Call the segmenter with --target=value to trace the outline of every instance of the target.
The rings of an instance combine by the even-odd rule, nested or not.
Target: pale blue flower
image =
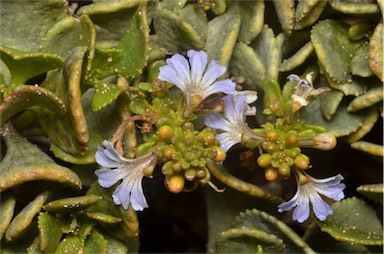
[[[342,175],[339,174],[335,176],[323,179],[316,179],[303,172],[302,172],[308,180],[307,182],[303,184],[298,179],[298,185],[296,193],[292,199],[279,205],[278,210],[280,213],[284,211],[288,211],[295,207],[296,207],[291,218],[301,223],[307,220],[310,214],[310,202],[315,215],[320,221],[324,221],[328,215],[332,215],[333,211],[331,207],[325,202],[319,194],[321,194],[333,200],[338,201],[345,197],[343,191],[345,187],[345,184],[340,182],[344,179]]]
[[[201,102],[209,96],[217,93],[232,94],[236,93],[235,87],[235,83],[228,79],[226,79],[215,81],[226,72],[226,67],[220,65],[217,61],[213,60],[208,65],[208,54],[204,51],[189,50],[187,53],[189,58],[189,62],[183,55],[176,54],[166,60],[168,65],[160,67],[159,79],[173,84],[179,88],[185,95],[186,101],[185,111],[188,112],[195,109]]]
[[[205,120],[205,124],[210,127],[216,129],[225,131],[216,135],[216,137],[219,141],[222,149],[226,152],[233,146],[236,144],[241,143],[241,139],[244,132],[254,136],[254,133],[247,125],[245,121],[247,108],[249,110],[248,102],[252,102],[256,100],[257,96],[255,92],[250,94],[242,93],[235,95],[230,95],[223,97],[224,104],[225,106],[224,117],[218,113],[213,113],[208,116]],[[254,113],[256,113],[254,108]]]
[[[301,79],[298,75],[294,74],[289,75],[287,78],[289,81],[293,82],[297,81],[298,83],[295,88],[294,94],[290,97],[294,100],[293,101],[298,105],[295,107],[300,108],[308,105],[310,101],[309,100],[310,97],[315,97],[325,92],[329,91],[329,88],[321,88],[315,89],[312,83],[312,78],[313,72],[309,72],[305,77],[304,79]]]
[[[109,188],[122,179],[122,182],[115,190],[112,197],[116,205],[121,205],[127,210],[130,203],[135,211],[141,211],[148,206],[146,199],[143,192],[142,184],[142,180],[144,176],[143,170],[156,164],[156,157],[153,153],[149,153],[141,157],[133,159],[128,159],[123,157],[117,152],[112,143],[105,140],[103,142],[103,146],[98,146],[96,154],[96,160],[98,164],[106,168],[111,168],[109,169],[99,169],[94,172],[98,177],[98,181],[101,186],[105,188]]]

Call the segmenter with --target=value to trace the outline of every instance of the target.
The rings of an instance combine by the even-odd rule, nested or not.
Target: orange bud
[[[180,175],[172,175],[174,176],[170,176],[167,182],[167,186],[170,192],[171,191],[173,193],[178,193],[182,191],[184,187],[185,181],[184,177]]]

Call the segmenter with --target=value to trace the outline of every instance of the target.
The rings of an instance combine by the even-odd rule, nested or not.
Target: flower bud
[[[168,162],[163,165],[162,164],[161,170],[163,174],[167,176],[169,175],[173,175],[174,173],[173,169],[172,168],[172,162],[170,161]]]
[[[172,168],[175,173],[177,173],[181,171],[181,163],[177,161],[178,162],[173,162],[172,164]]]
[[[178,193],[182,191],[184,187],[185,181],[184,177],[183,177],[180,175],[171,175],[166,181],[168,189],[173,193]]]
[[[184,174],[184,178],[189,181],[193,181],[196,177],[196,173],[195,169],[189,169],[185,171]]]
[[[274,168],[268,168],[265,172],[265,178],[269,181],[275,181],[277,179],[278,175],[277,169],[276,171]]]
[[[151,178],[153,174],[153,172],[156,166],[156,163],[155,163],[151,165],[150,166],[143,169],[142,170],[142,171],[144,175],[144,176],[149,177]]]
[[[219,147],[215,147],[216,152],[216,156],[214,158],[215,161],[218,162],[223,162],[226,158],[226,153]]]
[[[278,139],[278,132],[275,130],[269,130],[266,132],[266,136],[267,140],[271,141],[272,142],[276,142]]]
[[[170,126],[166,125],[164,125],[160,127],[158,131],[158,135],[163,139],[166,140],[170,139],[173,135],[173,130]]]
[[[172,159],[174,154],[175,154],[175,150],[174,147],[170,146],[164,146],[162,150],[162,154],[166,159],[170,160]]]
[[[278,169],[278,171],[279,175],[280,175],[284,178],[288,178],[290,176],[291,172],[291,170],[289,166],[283,163],[283,164],[280,165]]]
[[[257,162],[260,167],[265,168],[271,164],[272,157],[269,153],[265,153],[261,155],[257,158]]]
[[[336,146],[337,142],[336,138],[331,134],[329,133],[321,133],[311,138],[307,138],[301,139],[298,140],[298,144],[301,148],[302,147],[314,148],[327,151],[332,149]]]
[[[309,157],[303,154],[298,155],[294,160],[294,163],[297,168],[301,170],[304,170],[309,168],[309,165],[310,161]]]
[[[196,176],[200,179],[202,179],[206,177],[206,169],[204,168],[199,168],[194,172],[196,172]]]
[[[287,146],[292,147],[296,146],[298,140],[297,133],[294,131],[290,131],[292,132],[289,132],[285,140]]]

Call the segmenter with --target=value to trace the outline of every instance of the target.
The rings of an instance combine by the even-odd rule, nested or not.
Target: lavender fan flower
[[[233,146],[238,143],[241,143],[241,140],[243,133],[249,133],[250,135],[254,135],[254,133],[247,125],[245,121],[245,116],[250,114],[250,110],[254,115],[256,112],[255,108],[250,109],[247,103],[253,102],[258,98],[255,92],[249,94],[245,93],[241,93],[234,95],[230,95],[223,97],[223,99],[225,106],[225,110],[224,114],[225,118],[221,115],[217,113],[210,114],[205,120],[205,124],[211,128],[223,130],[224,132],[216,135],[216,137],[220,142],[222,149],[226,152]]]
[[[160,67],[159,79],[173,84],[179,88],[184,94],[186,101],[184,112],[184,115],[188,115],[194,111],[201,102],[209,96],[218,93],[232,94],[236,93],[235,87],[235,83],[228,79],[216,81],[219,77],[225,73],[226,67],[219,65],[217,61],[213,60],[208,65],[208,54],[204,51],[189,50],[187,53],[189,58],[189,62],[184,56],[177,54],[166,60],[168,65]]]
[[[291,218],[301,223],[308,219],[310,212],[310,202],[315,215],[320,221],[324,221],[328,215],[332,215],[333,211],[331,207],[323,200],[319,194],[321,194],[336,201],[342,200],[345,196],[343,191],[346,185],[340,182],[344,179],[342,175],[339,174],[333,177],[322,179],[318,179],[314,178],[303,172],[308,182],[302,183],[297,179],[298,185],[297,191],[292,199],[279,205],[278,210],[280,213],[284,211],[288,211],[295,207],[296,207]]]
[[[133,159],[128,159],[121,156],[115,149],[112,143],[105,140],[103,142],[103,146],[98,146],[96,154],[96,160],[98,164],[109,169],[99,169],[94,172],[98,177],[98,181],[101,186],[105,188],[109,188],[120,180],[122,180],[122,182],[115,190],[112,197],[116,205],[121,205],[127,210],[130,203],[135,211],[141,211],[148,206],[146,199],[143,192],[142,184],[142,180],[144,176],[143,170],[156,165],[156,158],[155,154],[149,153],[141,157]]]

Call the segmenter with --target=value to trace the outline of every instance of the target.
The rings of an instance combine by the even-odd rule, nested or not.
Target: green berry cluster
[[[185,181],[206,183],[210,181],[210,173],[206,165],[206,159],[211,159],[220,162],[224,161],[226,154],[219,146],[219,142],[215,139],[215,131],[211,128],[206,128],[201,131],[195,130],[194,125],[190,122],[186,122],[180,127],[173,127],[168,125],[164,125],[159,128],[157,134],[161,144],[158,156],[163,164],[161,168],[162,172],[165,176],[165,181],[168,188],[171,192],[178,193],[184,189]]]
[[[310,161],[309,157],[301,153],[301,149],[298,145],[298,131],[293,129],[289,130],[270,128],[265,129],[265,140],[260,145],[264,153],[258,157],[257,162],[260,167],[265,168],[265,176],[267,180],[274,181],[279,175],[285,179],[290,176],[292,167],[295,167],[301,170],[307,170],[310,166]]]

